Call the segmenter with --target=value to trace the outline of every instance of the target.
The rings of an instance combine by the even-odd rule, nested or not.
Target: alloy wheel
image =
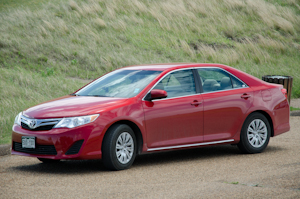
[[[132,136],[127,132],[122,132],[117,139],[116,144],[116,156],[119,162],[123,164],[127,164],[131,159],[133,155],[134,151],[134,142]]]
[[[268,131],[266,124],[260,119],[254,119],[249,125],[247,131],[247,137],[249,142],[253,147],[258,148],[262,146],[263,146],[267,139]]]

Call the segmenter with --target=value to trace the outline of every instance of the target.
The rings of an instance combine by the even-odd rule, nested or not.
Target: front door
[[[190,144],[202,142],[203,138],[203,106],[201,94],[196,93],[194,77],[191,69],[187,69],[183,70],[179,70],[171,73],[162,78],[162,79],[153,89],[161,89],[167,91],[168,97],[164,99],[160,99],[151,101],[144,101],[143,106],[145,115],[145,119],[147,135],[147,146],[149,151],[154,150],[177,148],[183,147]]]

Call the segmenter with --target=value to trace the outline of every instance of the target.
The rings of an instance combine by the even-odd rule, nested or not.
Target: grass
[[[31,9],[34,8],[36,9],[42,6],[45,3],[50,1],[48,0],[0,0],[0,11],[10,10],[13,9],[23,7],[30,7]]]
[[[296,111],[300,110],[300,108],[297,108],[290,106],[290,111]]]
[[[255,0],[251,1],[237,0],[213,0],[209,1],[201,0],[166,0],[162,1],[140,0],[86,0],[56,1],[18,0],[0,0],[0,65],[1,89],[0,126],[0,143],[9,143],[11,127],[16,114],[26,108],[49,99],[67,94],[82,86],[86,82],[79,79],[93,79],[107,72],[126,65],[169,62],[211,62],[227,64],[258,77],[269,74],[290,75],[294,77],[292,97],[300,97],[300,73],[299,69],[300,57],[300,0]]]
[[[37,104],[51,99],[57,97],[63,96],[69,94],[73,92],[87,83],[88,82],[83,80],[72,78],[66,78],[63,76],[54,74],[51,72],[46,74],[28,71],[24,69],[15,67],[17,68],[12,69],[0,68],[0,88],[1,92],[0,99],[0,124],[1,128],[0,133],[0,144],[10,143],[11,128],[14,120],[15,115],[19,112],[25,109]]]

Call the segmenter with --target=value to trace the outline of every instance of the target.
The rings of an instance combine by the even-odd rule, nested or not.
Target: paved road
[[[147,155],[138,157],[131,169],[117,172],[106,171],[101,164],[101,161],[64,161],[55,165],[44,165],[34,158],[15,156],[6,156],[0,157],[0,198],[128,198],[254,198],[300,198],[300,117],[291,117],[291,131],[271,139],[268,147],[264,153],[253,155],[242,155],[235,146],[218,146],[181,151]]]

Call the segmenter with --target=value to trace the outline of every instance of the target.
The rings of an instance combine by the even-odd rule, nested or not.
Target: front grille
[[[61,119],[53,118],[55,119],[36,119],[25,117],[23,114],[21,117],[21,124],[22,128],[33,131],[42,131],[51,130],[55,125],[61,121]]]
[[[85,140],[78,140],[80,141],[76,141],[65,154],[67,155],[71,155],[76,154],[78,153],[84,141]]]
[[[57,152],[54,146],[55,145],[36,145],[36,148],[32,149],[33,148],[22,148],[22,143],[14,142],[13,143],[13,149],[16,151],[26,153],[32,154],[49,155],[57,155]]]
[[[21,123],[22,128],[33,131],[42,131],[51,130],[55,125],[56,124],[52,125],[40,126],[34,129],[32,129],[26,124],[22,122]]]

